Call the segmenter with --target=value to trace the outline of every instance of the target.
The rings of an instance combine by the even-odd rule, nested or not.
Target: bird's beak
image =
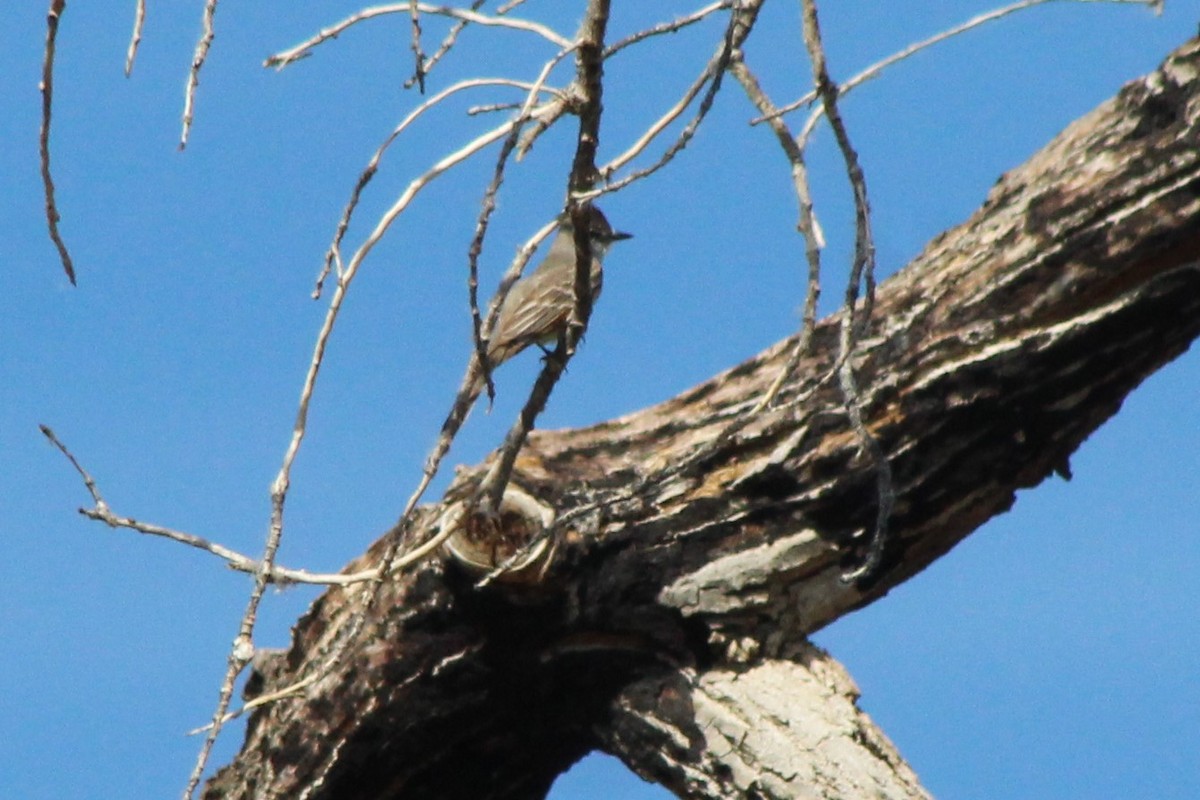
[[[632,238],[632,234],[625,232],[618,231],[614,231],[611,235],[611,240],[614,241],[623,240]]]

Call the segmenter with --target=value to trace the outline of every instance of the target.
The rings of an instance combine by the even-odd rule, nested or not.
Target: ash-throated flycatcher
[[[562,220],[547,255],[534,271],[514,284],[506,297],[488,338],[486,351],[492,370],[534,343],[546,346],[554,343],[566,329],[575,305],[576,256],[573,225],[568,217]],[[443,424],[438,442],[426,465],[426,474],[431,476],[486,383],[478,355],[473,355],[452,409]],[[591,253],[590,278],[591,299],[594,304],[600,293],[602,285],[602,261],[613,241],[630,238],[630,234],[614,231],[601,211],[593,205],[587,210],[588,230]]]
[[[546,257],[533,272],[516,283],[506,297],[488,341],[487,353],[491,368],[495,368],[532,344],[547,346],[554,344],[567,325],[575,305],[574,286],[576,267],[576,255],[573,226],[568,216],[561,224]],[[590,272],[591,302],[595,302],[602,292],[602,260],[613,242],[632,237],[627,233],[614,231],[602,212],[593,205],[588,210],[589,239],[592,258]]]
[[[574,285],[576,266],[574,227],[569,217],[564,217],[545,257],[535,270],[514,284],[506,296],[487,343],[489,367],[494,369],[531,345],[552,346],[566,329],[575,305]],[[590,276],[591,302],[595,302],[602,289],[602,260],[613,242],[632,237],[627,233],[614,231],[602,212],[594,206],[589,206],[587,213],[591,254]],[[444,427],[452,426],[457,429],[486,383],[478,357],[473,357],[459,396],[460,401],[465,400],[465,408],[455,408]]]

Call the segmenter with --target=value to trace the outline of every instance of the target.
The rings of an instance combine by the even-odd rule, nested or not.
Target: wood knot
[[[550,530],[555,518],[554,510],[520,488],[510,484],[505,490],[498,512],[487,513],[474,509],[451,508],[447,512],[458,518],[449,523],[458,527],[445,542],[445,550],[450,556],[473,572],[483,575],[494,575],[494,581],[525,584],[539,582],[552,552]]]

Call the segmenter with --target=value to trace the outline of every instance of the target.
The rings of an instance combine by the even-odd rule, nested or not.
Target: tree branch
[[[43,61],[42,77],[39,87],[42,97],[42,118],[39,136],[39,146],[41,173],[43,184],[48,231],[51,239],[57,250],[65,273],[73,286],[77,283],[72,259],[60,232],[58,224],[61,218],[55,199],[55,189],[50,164],[50,132],[53,103],[53,70],[59,22],[66,8],[66,0],[51,0],[47,18],[47,30]]]
[[[1014,501],[1016,490],[1069,471],[1068,457],[1149,374],[1185,350],[1200,333],[1200,44],[1192,41],[1149,77],[1132,83],[1001,180],[969,221],[935,239],[911,265],[878,288],[873,329],[854,356],[864,422],[892,467],[896,500],[889,548],[871,585],[845,585],[839,579],[874,517],[874,476],[827,375],[837,359],[838,314],[817,324],[812,348],[766,410],[758,404],[794,351],[794,337],[660,405],[591,428],[531,433],[512,479],[554,522],[544,562],[475,587],[482,565],[452,557],[422,562],[381,585],[357,638],[332,670],[303,693],[255,710],[241,754],[209,783],[207,797],[537,797],[569,763],[597,745],[621,754],[632,766],[688,797],[795,797],[797,786],[822,787],[823,796],[856,797],[867,768],[879,797],[920,797],[920,788],[891,748],[852,707],[854,693],[840,679],[816,689],[834,667],[805,644],[805,636],[907,580]],[[328,590],[297,625],[292,648],[252,680],[254,694],[292,683],[338,644],[372,590],[355,586]],[[731,708],[800,716],[802,704],[825,697],[815,712],[830,737],[813,742],[804,715],[741,732]],[[514,521],[480,544],[501,564],[543,526]],[[471,495],[488,464],[461,472],[442,503],[448,507]],[[426,538],[438,533],[439,508],[426,508],[413,521],[414,534]],[[767,687],[781,681],[814,688],[765,702]],[[381,539],[348,572],[375,564],[387,543]],[[631,736],[656,746],[636,755]]]

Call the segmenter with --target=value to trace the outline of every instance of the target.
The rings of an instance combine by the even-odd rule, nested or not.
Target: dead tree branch
[[[913,263],[878,288],[875,321],[854,357],[864,421],[894,471],[892,542],[871,585],[841,583],[859,535],[874,523],[874,473],[840,407],[838,387],[820,383],[837,361],[840,315],[818,323],[811,350],[767,410],[758,403],[792,353],[794,337],[667,402],[592,428],[531,433],[511,479],[553,522],[545,561],[476,588],[479,563],[446,555],[384,581],[368,615],[361,614],[369,587],[331,588],[297,626],[292,650],[264,670],[255,693],[290,684],[333,647],[352,619],[362,618],[362,632],[334,669],[299,695],[256,710],[242,753],[208,785],[207,796],[493,797],[536,796],[575,758],[600,745],[683,797],[861,796],[864,779],[883,797],[924,797],[910,771],[854,704],[854,689],[829,659],[806,644],[805,636],[910,578],[1015,500],[1015,492],[1068,469],[1069,456],[1149,374],[1185,350],[1200,333],[1200,86],[1200,42],[1195,41],[1072,126],[1024,165],[1003,177],[975,216],[935,239]],[[544,525],[521,511],[493,539],[452,541],[454,554],[473,547],[500,564]],[[447,508],[475,492],[487,464],[462,472],[442,503]],[[747,720],[785,696],[788,718],[761,730]],[[413,532],[426,538],[440,532],[438,508],[419,509]],[[708,443],[747,415],[737,434],[715,451]],[[387,544],[381,539],[353,568],[376,564]]]
[[[59,254],[64,271],[73,286],[77,283],[71,257],[59,230],[58,224],[61,218],[57,208],[54,184],[50,166],[50,131],[53,103],[53,71],[58,27],[66,6],[66,0],[52,0],[47,17],[47,30],[40,87],[42,98],[42,117],[39,139],[40,160],[45,200],[45,206],[49,235]]]

